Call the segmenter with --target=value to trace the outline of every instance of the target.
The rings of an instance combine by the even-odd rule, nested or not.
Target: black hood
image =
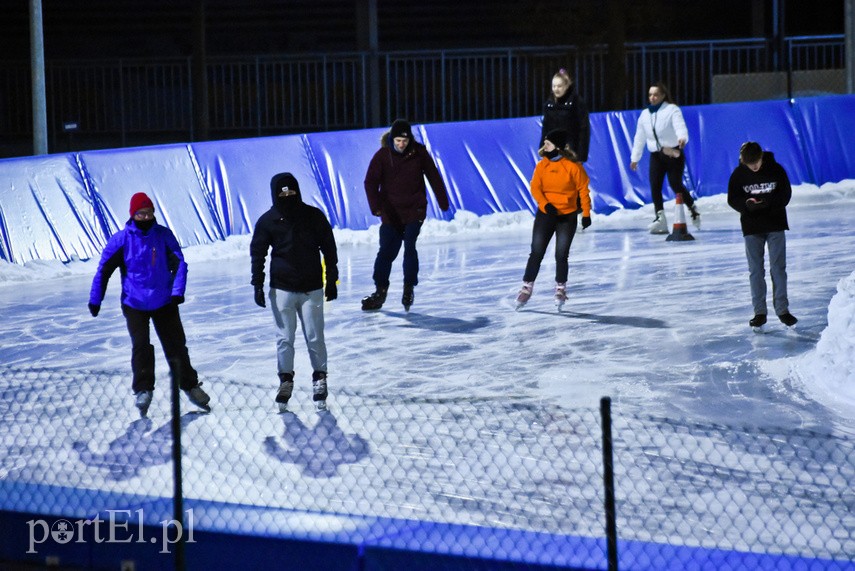
[[[273,176],[271,180],[271,195],[274,206],[284,215],[297,210],[303,204],[298,181],[291,173],[280,173]],[[281,196],[282,192],[295,193],[288,196]]]

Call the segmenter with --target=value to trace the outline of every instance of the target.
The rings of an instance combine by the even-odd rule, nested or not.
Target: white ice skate
[[[656,217],[652,223],[648,227],[649,232],[652,234],[669,234],[668,227],[666,217],[664,211],[661,210],[656,212]]]
[[[328,395],[327,386],[327,373],[322,371],[315,371],[313,374],[313,401],[318,412],[320,412],[328,410],[326,400]]]
[[[692,223],[697,230],[701,230],[701,215],[695,203],[689,209]]]

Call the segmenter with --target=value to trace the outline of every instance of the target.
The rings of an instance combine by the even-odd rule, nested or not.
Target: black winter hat
[[[412,130],[410,125],[408,121],[404,119],[396,119],[392,124],[389,137],[393,139],[397,137],[406,137],[412,139]]]
[[[549,141],[559,149],[563,150],[568,143],[568,134],[566,130],[562,129],[555,129],[546,134],[544,139]]]

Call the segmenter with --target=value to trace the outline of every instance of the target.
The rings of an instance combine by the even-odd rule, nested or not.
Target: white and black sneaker
[[[146,417],[147,413],[152,401],[153,395],[153,391],[140,391],[135,394],[135,405],[139,410],[142,417]]]
[[[327,407],[326,400],[328,395],[327,388],[327,373],[323,371],[315,371],[312,376],[313,380],[313,401],[317,411],[326,411]]]

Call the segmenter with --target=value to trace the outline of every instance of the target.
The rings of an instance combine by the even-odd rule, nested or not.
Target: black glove
[[[545,212],[550,215],[554,216],[558,215],[558,211],[556,207],[550,203],[547,203],[544,208]]]
[[[337,286],[335,281],[327,281],[325,288],[325,298],[327,302],[337,299]]]
[[[748,211],[751,212],[764,209],[768,206],[764,199],[759,199],[751,197],[747,199],[745,203]]]
[[[583,216],[581,220],[581,224],[583,229],[585,229],[591,226],[592,222],[591,217],[587,216]]]
[[[266,307],[265,296],[264,288],[260,286],[256,286],[254,294],[255,303],[262,308]]]
[[[88,306],[90,312],[93,317],[96,317],[99,313],[100,309],[100,305],[92,304],[94,303],[89,303]]]
[[[184,303],[185,299],[183,295],[173,295],[171,298],[173,304],[177,306],[183,303]]]

